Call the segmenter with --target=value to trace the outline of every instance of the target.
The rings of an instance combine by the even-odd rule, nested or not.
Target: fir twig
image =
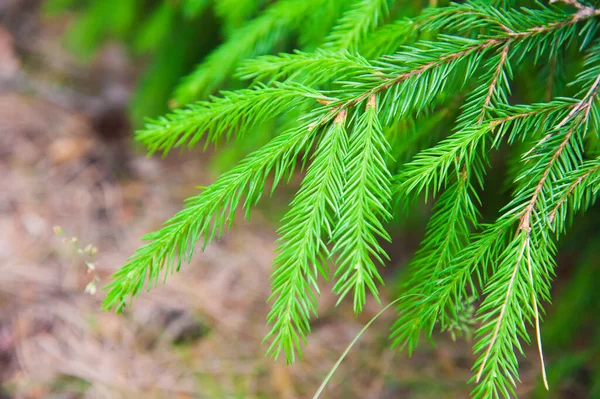
[[[522,342],[529,342],[528,328],[534,327],[544,383],[548,388],[540,330],[554,269],[555,241],[576,212],[593,204],[600,190],[600,168],[597,156],[597,138],[586,133],[600,127],[600,47],[597,36],[599,10],[575,0],[562,0],[563,8],[538,4],[535,9],[496,6],[496,2],[469,1],[425,10],[420,16],[406,18],[390,0],[325,1],[321,0],[282,0],[267,6],[242,0],[236,12],[226,16],[227,1],[215,8],[227,25],[228,38],[175,91],[178,105],[212,94],[233,77],[251,80],[249,88],[225,92],[148,123],[136,136],[152,152],[199,144],[212,145],[241,137],[267,121],[277,130],[275,137],[199,194],[159,230],[145,237],[147,241],[115,275],[103,307],[121,309],[128,301],[190,260],[198,240],[203,248],[230,228],[239,207],[247,213],[261,199],[272,177],[271,191],[300,167],[307,172],[279,228],[280,240],[271,281],[269,355],[285,354],[288,363],[299,357],[317,311],[318,280],[332,278],[340,301],[351,293],[355,312],[361,312],[369,295],[379,302],[380,268],[388,258],[380,240],[392,240],[384,225],[392,219],[393,196],[406,203],[422,194],[427,199],[438,196],[422,245],[410,265],[410,274],[404,286],[409,293],[399,303],[400,315],[391,333],[395,344],[414,351],[422,331],[430,336],[436,325],[455,335],[457,329],[467,333],[479,322],[474,348],[478,356],[474,367],[474,398],[514,397]],[[489,189],[490,153],[504,142],[511,147],[512,198],[493,224],[481,224],[479,191]],[[521,105],[510,105],[513,68],[530,69],[542,63],[548,83],[534,93],[519,94]],[[584,67],[571,85],[582,89],[572,98],[551,95],[570,92],[562,78],[567,56],[584,60]],[[320,28],[298,36],[303,51],[271,55],[300,31],[304,20]],[[462,105],[452,129],[442,126],[458,109]],[[203,11],[205,1],[185,2]],[[417,154],[408,162],[402,163],[407,154]],[[424,141],[443,137],[435,145]],[[482,301],[476,314],[473,301]]]

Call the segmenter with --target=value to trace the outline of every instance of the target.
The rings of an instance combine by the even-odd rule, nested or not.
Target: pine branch
[[[237,206],[241,205],[249,216],[250,208],[258,202],[264,190],[268,174],[274,170],[273,188],[294,169],[297,156],[310,148],[316,133],[315,124],[303,124],[276,137],[268,144],[250,155],[236,167],[223,175],[202,193],[187,200],[185,208],[164,224],[163,228],[146,236],[142,239],[149,242],[138,249],[125,265],[112,276],[113,281],[106,287],[109,291],[103,303],[103,309],[110,309],[116,307],[119,312],[125,305],[127,296],[131,300],[141,292],[147,280],[149,288],[158,281],[161,271],[165,278],[175,270],[179,270],[182,262],[190,262],[197,241],[203,236],[203,248],[222,234],[223,230],[230,227],[233,222]],[[314,118],[323,118],[323,114],[316,113]]]
[[[461,250],[467,245],[472,222],[477,221],[478,213],[471,198],[472,188],[468,181],[467,173],[463,172],[444,192],[434,206],[433,215],[427,227],[427,231],[423,246],[415,255],[415,259],[410,263],[411,274],[404,284],[409,295],[420,294],[418,298],[407,298],[398,305],[400,315],[393,327],[391,336],[395,346],[408,347],[409,354],[413,352],[418,343],[421,331],[424,330],[430,336],[438,319],[442,329],[446,328],[447,309],[450,309],[450,318],[457,318],[453,310],[459,307],[466,296],[464,291],[468,285],[468,276],[460,275],[452,268],[453,260]],[[456,299],[452,306],[448,306],[455,297]]]
[[[444,192],[434,208],[434,212],[428,227],[423,248],[416,254],[415,259],[411,264],[412,273],[406,283],[410,296],[398,306],[401,314],[392,331],[395,345],[408,346],[410,352],[416,347],[421,330],[425,330],[430,336],[438,319],[442,329],[447,329],[449,324],[457,324],[463,304],[467,301],[466,288],[474,285],[471,279],[471,267],[463,268],[454,266],[456,259],[469,242],[470,228],[477,225],[478,213],[474,202],[478,199],[471,181],[483,182],[484,158],[479,151],[470,151],[460,155],[452,154],[457,174],[456,179]],[[480,126],[488,114],[487,109],[490,105],[498,106],[507,102],[506,95],[510,90],[508,81],[511,74],[508,58],[509,48],[507,44],[503,50],[486,65],[488,72],[481,79],[482,83],[472,92],[459,117],[456,128],[458,132],[468,130],[470,126]],[[457,147],[455,142],[450,147]]]
[[[391,176],[384,161],[389,155],[389,146],[382,131],[378,116],[377,99],[374,95],[369,98],[364,112],[358,119],[350,139],[347,156],[344,162],[346,166],[343,199],[339,212],[339,220],[333,236],[334,243],[333,254],[337,256],[337,269],[335,273],[337,280],[334,290],[340,297],[340,301],[351,291],[354,297],[354,309],[356,313],[360,312],[366,301],[366,287],[371,292],[377,301],[379,301],[376,281],[383,282],[373,259],[382,264],[387,256],[378,242],[379,238],[391,240],[382,223],[392,217],[388,210],[391,198],[390,183]]]
[[[505,16],[512,10],[495,7],[491,2],[488,4],[481,2],[467,2],[462,4],[454,3],[446,7],[434,7],[426,8],[416,21],[420,29],[427,31],[437,31],[454,32],[462,34],[468,34],[483,29],[490,30],[497,32],[513,33],[512,29],[504,24]],[[536,14],[540,11],[536,10]]]
[[[353,77],[376,72],[366,59],[359,55],[354,55],[345,51],[334,52],[323,50],[317,50],[313,53],[305,53],[297,51],[292,54],[267,55],[245,61],[237,71],[237,76],[246,80],[252,79],[256,81],[276,81],[287,80],[315,86],[324,83],[349,79]]]
[[[325,40],[324,48],[332,50],[348,50],[355,53],[360,43],[366,36],[371,31],[375,28],[388,13],[388,0],[355,0],[348,11],[346,11],[338,23],[333,29],[331,33]]]
[[[582,151],[581,145],[574,136],[588,117],[590,108],[600,85],[600,74],[585,95],[566,116],[557,122],[553,132],[543,138],[537,146],[543,144],[545,148],[555,148],[550,152],[544,152],[532,168],[523,173],[521,180],[527,182],[516,194],[506,213],[498,220],[496,228],[506,231],[518,220],[517,234],[501,257],[503,261],[493,275],[500,276],[491,280],[486,287],[487,296],[479,312],[484,323],[478,334],[481,338],[476,347],[476,351],[482,353],[476,363],[477,374],[476,381],[481,383],[474,391],[476,397],[481,397],[488,392],[500,392],[504,394],[512,391],[518,363],[512,348],[520,348],[518,341],[505,339],[511,331],[520,331],[521,338],[528,340],[525,321],[533,318],[541,361],[544,369],[539,324],[539,297],[549,299],[549,279],[552,273],[554,249],[548,236],[548,230],[544,215],[548,207],[548,199],[545,195],[545,188],[549,182],[556,182],[558,175],[564,175],[579,164]],[[525,159],[531,161],[540,156],[530,151]],[[546,377],[543,373],[544,382],[547,388]],[[510,275],[510,280],[504,279]]]
[[[548,216],[549,223],[555,223],[557,232],[564,231],[566,222],[570,219],[569,214],[575,213],[581,209],[587,209],[595,200],[600,187],[600,158],[585,162],[581,167],[564,176],[556,185],[556,193],[552,199],[551,211]]]
[[[304,18],[314,9],[320,6],[324,0],[283,0],[271,6],[258,17],[245,24],[234,32],[228,40],[209,55],[191,74],[186,77],[176,90],[174,94],[174,101],[177,106],[181,106],[210,94],[220,87],[225,80],[233,73],[239,62],[253,56],[270,52],[279,41],[289,32],[300,26]]]
[[[400,19],[388,24],[384,24],[369,34],[365,39],[360,42],[359,49],[359,53],[369,59],[378,57],[396,52],[402,46],[412,41],[416,36],[417,31],[419,27],[418,23],[410,19]]]
[[[539,279],[535,281],[535,292],[533,288],[532,276],[538,276],[545,273],[545,264],[551,261],[550,253],[536,234],[520,231],[500,256],[502,261],[486,288],[487,296],[479,310],[483,325],[476,334],[481,337],[475,346],[475,352],[484,352],[478,359],[474,367],[479,370],[476,379],[480,383],[473,392],[474,398],[494,397],[494,398],[515,396],[514,387],[518,364],[515,351],[522,351],[519,341],[520,338],[528,342],[526,323],[533,317],[537,317],[537,312],[530,304],[537,304],[536,292],[547,293],[548,287],[544,281]],[[488,346],[484,345],[488,341],[494,343]]]
[[[284,0],[266,3],[243,0],[226,0],[214,6],[231,30],[229,39],[189,76],[176,92],[178,105],[213,92],[230,79],[240,63],[236,77],[253,80],[251,88],[226,92],[149,123],[136,137],[152,152],[199,144],[212,145],[243,136],[251,128],[272,119],[285,126],[299,126],[283,132],[186,203],[186,207],[156,232],[145,236],[147,241],[115,275],[103,307],[121,309],[135,296],[190,260],[199,239],[205,247],[229,229],[239,207],[249,216],[250,210],[264,194],[273,173],[272,190],[295,171],[297,161],[308,164],[307,173],[282,222],[273,273],[268,354],[274,357],[284,353],[289,364],[299,357],[317,311],[318,280],[329,276],[328,262],[334,263],[334,290],[341,301],[351,293],[357,314],[364,307],[368,291],[379,301],[378,283],[383,283],[379,269],[387,257],[380,241],[391,239],[384,226],[391,218],[392,193],[405,204],[418,195],[438,196],[422,245],[411,264],[398,319],[391,334],[395,344],[414,350],[423,329],[430,337],[434,328],[470,331],[476,320],[480,325],[477,332],[474,397],[514,397],[522,342],[529,343],[528,327],[534,327],[541,362],[544,369],[540,327],[554,272],[555,239],[565,230],[574,213],[593,204],[600,190],[600,164],[597,158],[598,139],[586,133],[600,129],[600,42],[596,42],[600,11],[575,0],[563,0],[568,11],[539,4],[533,9],[497,6],[498,1],[473,1],[425,10],[420,16],[387,23],[388,0]],[[514,165],[513,197],[493,224],[480,224],[478,191],[483,189],[490,153],[504,141],[521,155]],[[543,63],[544,85],[525,98],[546,97],[546,103],[508,105],[513,68],[529,69]],[[583,70],[571,84],[581,89],[575,96],[551,99],[553,91],[571,93],[571,88],[554,86],[564,70],[581,66],[574,45],[587,52]],[[265,56],[290,40],[297,40],[305,51]],[[439,125],[453,116],[465,98],[452,130]],[[186,0],[181,6],[204,5],[204,0]],[[398,159],[417,153],[411,161],[399,167]],[[484,297],[475,319],[473,301]],[[270,4],[256,18],[244,23],[265,4]],[[421,31],[434,40],[416,40]],[[557,56],[562,49],[569,59]]]
[[[236,131],[243,135],[249,128],[279,115],[302,104],[330,101],[327,97],[305,86],[295,83],[276,83],[271,86],[258,85],[253,88],[229,92],[222,92],[222,97],[213,97],[208,101],[201,101],[162,117],[155,121],[148,122],[144,129],[136,133],[136,139],[148,147],[150,154],[160,150],[166,155],[172,148],[185,146],[192,147],[205,137],[205,147],[211,144],[217,145],[224,135],[228,140]]]
[[[342,111],[320,140],[301,188],[291,204],[291,208],[282,221],[283,225],[279,231],[282,243],[278,250],[278,254],[274,262],[276,268],[272,276],[272,296],[273,304],[267,320],[273,326],[265,340],[272,338],[268,353],[276,358],[283,349],[288,363],[294,362],[296,350],[302,356],[301,342],[310,331],[309,321],[311,313],[316,316],[317,303],[314,292],[319,293],[317,279],[319,274],[327,278],[327,260],[329,252],[326,246],[332,235],[334,224],[334,215],[340,214],[338,202],[342,195],[344,176],[344,160],[347,149],[347,134],[344,127],[346,112]]]

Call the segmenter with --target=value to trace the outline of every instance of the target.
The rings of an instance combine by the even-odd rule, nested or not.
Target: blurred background
[[[226,146],[216,154],[193,151],[174,153],[165,158],[149,157],[133,143],[133,130],[141,125],[144,116],[155,117],[166,111],[175,84],[244,21],[224,18],[203,2],[145,1],[0,0],[0,398],[310,398],[349,342],[381,308],[370,300],[364,313],[356,318],[349,303],[335,307],[336,298],[326,288],[320,300],[320,317],[314,324],[303,361],[291,366],[264,357],[265,318],[268,311],[269,279],[276,237],[276,224],[294,190],[294,183],[258,208],[251,223],[239,219],[231,232],[162,285],[139,298],[122,316],[100,311],[104,284],[140,243],[140,237],[153,230],[180,209],[185,198],[196,193],[196,186],[208,184],[246,153],[267,140],[272,131],[267,128],[237,146]],[[391,309],[375,322],[344,361],[324,393],[326,398],[466,398],[471,388],[472,343],[463,337],[453,341],[449,334],[440,334],[435,345],[425,342],[412,358],[389,348],[388,329],[395,316]],[[599,345],[586,325],[569,319],[569,305],[592,317],[599,301],[581,287],[591,284],[596,268],[584,268],[575,275],[579,296],[567,296],[561,317],[547,323],[549,339],[547,358],[554,383],[552,395],[540,390],[535,348],[525,348],[530,355],[521,365],[520,397],[591,398],[593,361]],[[386,303],[398,293],[394,283],[422,237],[428,211],[424,208],[403,225],[395,227],[394,245],[389,248],[393,260],[386,270],[390,283],[382,295]],[[594,254],[575,255],[579,249],[575,245],[562,252],[561,265],[579,260],[593,264]],[[565,325],[584,337],[564,332]],[[558,283],[557,292],[571,292]]]

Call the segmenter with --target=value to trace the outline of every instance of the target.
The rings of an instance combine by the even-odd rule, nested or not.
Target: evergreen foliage
[[[228,0],[215,3],[215,12],[225,21],[227,36],[179,85],[173,94],[177,105],[189,104],[149,123],[136,136],[152,152],[203,143],[205,147],[252,133],[256,127],[270,119],[280,132],[195,197],[161,229],[143,238],[147,241],[113,277],[103,307],[121,309],[137,295],[191,260],[197,240],[203,249],[232,225],[236,210],[241,207],[248,216],[269,185],[271,192],[294,173],[306,173],[279,230],[280,242],[273,270],[268,354],[293,362],[301,351],[316,312],[320,278],[334,281],[334,290],[341,300],[350,295],[358,314],[371,294],[378,301],[382,267],[388,258],[381,242],[392,240],[385,226],[403,215],[395,210],[420,198],[436,198],[423,243],[410,264],[392,335],[393,344],[414,351],[422,334],[430,338],[434,330],[469,333],[475,327],[474,398],[514,397],[523,343],[536,342],[544,371],[541,326],[555,271],[556,244],[578,212],[588,210],[600,191],[599,125],[600,43],[597,30],[600,8],[573,0],[552,4],[476,0],[430,8],[407,15],[400,0],[282,0],[275,2]],[[491,156],[510,146],[509,188],[512,197],[491,221],[482,214],[484,192],[493,191],[486,176],[494,163]],[[181,1],[186,15],[197,15],[210,1]],[[248,87],[210,96],[235,78],[246,80]],[[532,90],[523,90],[532,71],[536,73]],[[467,314],[473,303],[478,304],[475,316]],[[275,55],[278,50],[298,49]]]

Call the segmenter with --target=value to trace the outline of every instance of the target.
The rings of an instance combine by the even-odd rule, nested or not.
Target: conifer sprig
[[[392,239],[384,226],[391,220],[393,199],[403,204],[420,197],[437,198],[421,248],[417,251],[404,287],[408,294],[398,303],[399,317],[392,330],[394,344],[414,351],[422,331],[430,337],[437,325],[444,331],[476,328],[475,398],[514,397],[522,344],[531,342],[529,330],[533,331],[544,370],[540,328],[555,271],[556,238],[565,231],[575,212],[586,209],[596,200],[600,187],[597,136],[587,133],[600,128],[600,47],[597,34],[599,10],[573,0],[563,0],[564,8],[539,4],[532,9],[496,6],[494,2],[474,1],[427,9],[419,17],[399,19],[392,0],[363,0],[329,3],[322,0],[281,0],[262,10],[248,5],[229,23],[240,26],[180,87],[176,97],[180,104],[210,94],[232,76],[232,71],[241,63],[236,76],[250,81],[250,88],[225,92],[149,123],[136,137],[153,152],[202,143],[208,145],[241,136],[267,120],[276,119],[276,127],[293,124],[198,195],[159,231],[145,237],[147,241],[115,275],[104,306],[121,308],[134,296],[189,260],[199,239],[206,246],[231,226],[238,207],[248,214],[264,193],[271,174],[273,189],[294,172],[299,161],[308,171],[283,220],[271,284],[268,353],[275,357],[284,353],[289,363],[300,357],[318,307],[319,279],[332,279],[340,301],[350,293],[357,313],[363,309],[369,295],[379,300],[380,268],[388,259],[381,242]],[[513,197],[493,223],[482,223],[480,191],[496,189],[486,184],[491,152],[503,143],[516,149],[526,148],[518,159],[510,159],[514,166]],[[513,69],[528,70],[540,64],[547,65],[542,88],[523,95],[521,105],[510,104]],[[304,51],[270,54],[308,19],[333,28],[304,35]],[[567,58],[585,50],[583,69],[568,87],[562,78]],[[430,135],[443,138],[433,145],[412,138],[428,137],[432,125],[441,131]],[[437,125],[453,116],[462,104],[451,130]],[[480,303],[474,315],[465,315],[465,308]],[[408,163],[400,164],[407,153],[417,153]],[[289,114],[303,114],[298,121],[290,121]],[[560,49],[573,49],[559,57]],[[258,16],[242,24],[255,12]]]
[[[579,168],[572,171],[559,180],[557,184],[557,191],[552,200],[551,210],[548,216],[549,223],[556,223],[555,229],[560,232],[564,232],[566,223],[572,219],[574,213],[581,209],[586,210],[595,200],[600,189],[600,159],[597,158],[586,162]]]
[[[456,129],[458,133],[452,136],[443,149],[420,155],[421,164],[410,163],[409,181],[418,174],[418,180],[426,180],[425,173],[433,174],[435,180],[436,169],[422,169],[421,165],[439,167],[436,161],[443,160],[444,175],[453,175],[448,169],[454,167],[456,176],[436,203],[428,229],[424,247],[417,253],[412,263],[412,276],[406,280],[406,286],[418,296],[410,295],[399,307],[401,314],[395,325],[392,336],[397,344],[408,347],[411,352],[418,342],[420,331],[425,330],[430,336],[438,319],[442,329],[447,329],[449,325],[456,324],[463,304],[468,300],[466,288],[474,287],[469,269],[465,272],[451,266],[469,242],[471,229],[478,225],[477,196],[473,180],[481,185],[483,180],[486,138],[493,130],[492,123],[480,131],[484,134],[473,134],[469,127],[481,127],[488,114],[489,106],[497,107],[507,103],[506,93],[510,93],[509,78],[511,74],[508,43],[497,55],[491,58],[485,68],[487,72],[481,78],[481,83],[471,93],[457,121]],[[463,140],[461,133],[466,131],[468,136],[476,141],[458,142],[452,139],[458,135]],[[434,194],[441,187],[434,182]],[[410,194],[411,188],[410,182],[405,195]]]
[[[211,144],[216,145],[224,135],[228,140],[236,131],[243,135],[250,127],[275,117],[305,102],[330,101],[331,99],[320,93],[298,83],[276,83],[271,86],[258,85],[252,88],[229,92],[222,92],[220,97],[213,97],[208,101],[197,102],[183,109],[177,110],[154,121],[149,121],[144,129],[136,132],[136,139],[146,145],[151,153],[162,150],[165,155],[173,148],[185,146],[193,147],[203,139],[205,147]]]
[[[406,298],[398,307],[400,315],[393,328],[392,337],[396,345],[407,348],[410,354],[417,346],[422,330],[430,336],[438,320],[444,330],[448,324],[447,319],[453,320],[458,317],[457,311],[467,296],[467,289],[473,285],[469,281],[472,272],[461,273],[453,267],[454,259],[468,242],[473,222],[477,221],[478,212],[473,201],[474,192],[468,180],[467,173],[463,172],[442,194],[434,206],[432,217],[428,225],[424,246],[416,253],[411,265],[411,274],[405,285],[410,292],[428,296],[420,296],[416,298]]]
[[[337,80],[345,80],[353,77],[377,72],[362,56],[343,51],[317,50],[311,54],[298,51],[292,54],[281,54],[277,56],[269,55],[254,58],[244,62],[238,70],[237,75],[244,80],[271,81],[289,80],[313,86]]]
[[[211,53],[204,62],[185,78],[174,93],[174,102],[178,107],[202,98],[212,93],[222,85],[233,73],[241,61],[254,56],[271,52],[279,42],[291,32],[297,29],[312,11],[322,6],[325,0],[282,0],[272,5],[258,17],[251,20],[235,31],[227,41]]]
[[[157,282],[162,272],[165,278],[174,271],[179,270],[182,262],[189,262],[194,252],[196,242],[202,239],[205,247],[232,225],[237,207],[242,205],[248,218],[251,207],[255,205],[262,196],[269,172],[274,171],[273,188],[294,169],[298,155],[310,149],[316,133],[316,126],[313,122],[303,124],[278,136],[265,146],[249,156],[236,167],[223,175],[219,179],[200,194],[187,200],[185,208],[164,224],[163,228],[144,237],[148,243],[138,249],[122,268],[113,276],[115,280],[106,287],[109,292],[102,306],[106,309],[115,307],[119,310],[126,306],[128,296],[130,299],[139,294],[147,283],[148,289]]]
[[[337,25],[333,28],[331,33],[325,40],[324,48],[334,50],[343,50],[356,51],[361,42],[367,35],[371,31],[378,25],[379,25],[388,12],[388,4],[389,0],[354,0],[350,6],[349,10],[345,12]]]
[[[544,368],[540,334],[540,321],[539,300],[549,300],[549,280],[553,274],[553,256],[555,251],[550,238],[547,220],[548,198],[546,194],[548,183],[556,182],[558,175],[564,175],[577,168],[580,163],[583,150],[580,139],[592,103],[596,96],[600,82],[597,78],[589,88],[586,94],[565,117],[558,121],[552,132],[542,138],[538,144],[551,149],[540,154],[529,151],[525,159],[535,163],[531,168],[526,169],[519,180],[527,182],[516,194],[505,215],[499,219],[494,228],[508,232],[514,223],[518,223],[515,237],[500,256],[502,261],[495,271],[494,277],[486,286],[486,297],[479,311],[483,324],[478,333],[481,338],[474,349],[481,354],[475,366],[477,382],[482,381],[475,391],[476,396],[484,396],[491,390],[497,396],[509,396],[513,389],[518,364],[514,350],[521,347],[517,340],[506,338],[517,330],[520,336],[527,341],[526,321],[531,321],[535,327],[543,372]],[[544,382],[547,387],[546,377],[543,373]],[[497,378],[501,374],[506,378]]]
[[[417,34],[418,24],[411,19],[403,18],[381,26],[372,32],[360,43],[359,50],[359,54],[369,59],[376,58],[386,54],[391,54],[395,52],[402,46],[413,41]]]
[[[383,263],[387,256],[377,240],[392,240],[381,222],[391,219],[389,208],[391,197],[391,175],[386,164],[386,158],[390,156],[388,143],[384,135],[378,118],[377,97],[373,95],[367,100],[365,112],[358,117],[350,139],[347,154],[344,160],[346,176],[337,226],[333,235],[334,242],[333,253],[337,258],[336,283],[333,290],[340,296],[340,301],[351,291],[353,295],[355,312],[360,312],[366,301],[366,288],[379,301],[376,282],[383,283],[375,262]]]
[[[273,338],[268,352],[277,358],[283,348],[289,363],[295,360],[295,352],[302,354],[302,342],[310,330],[309,320],[312,315],[317,316],[317,307],[315,293],[319,293],[317,279],[320,275],[326,279],[329,277],[327,264],[330,254],[327,244],[332,237],[336,218],[340,213],[338,199],[342,197],[345,178],[344,163],[347,151],[348,141],[345,125],[346,121],[346,111],[341,111],[318,143],[313,159],[299,191],[291,204],[291,208],[282,221],[283,225],[279,231],[282,243],[278,250],[278,254],[274,261],[275,267],[272,278],[273,292],[271,297],[273,304],[268,319],[273,328],[265,339]]]

